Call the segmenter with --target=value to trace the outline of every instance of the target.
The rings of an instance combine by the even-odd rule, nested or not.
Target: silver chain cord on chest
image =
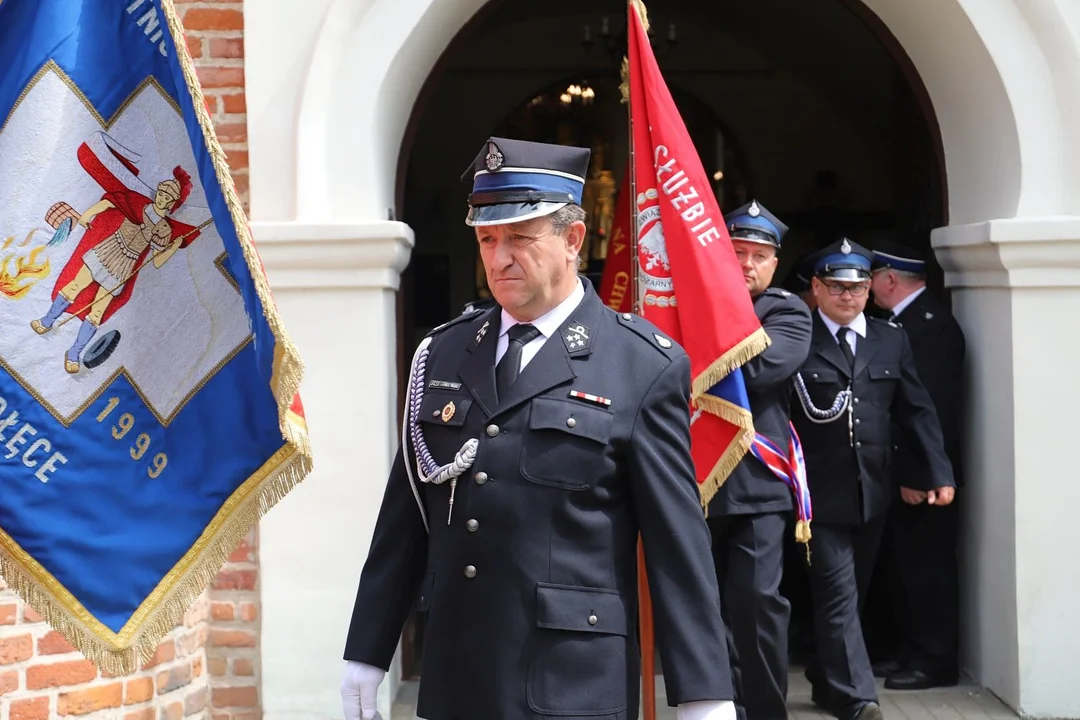
[[[424,393],[426,370],[426,363],[429,353],[427,347],[423,347],[418,354],[410,390],[409,419],[409,431],[416,459],[416,465],[420,482],[438,485],[450,481],[451,493],[449,502],[448,525],[452,514],[457,478],[474,464],[479,441],[474,438],[467,440],[450,463],[441,466],[435,461],[426,444],[419,420]]]
[[[801,373],[796,373],[794,383],[797,395],[806,417],[812,422],[818,424],[824,424],[836,421],[846,410],[847,414],[849,437],[849,443],[854,447],[853,418],[854,406],[852,402],[852,392],[850,384],[846,389],[838,393],[831,407],[824,410],[816,407],[810,397]]]

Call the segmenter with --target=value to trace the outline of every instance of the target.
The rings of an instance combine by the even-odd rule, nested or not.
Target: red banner
[[[612,224],[611,235],[608,242],[600,286],[599,295],[603,303],[617,312],[629,312],[632,308],[633,291],[632,284],[631,246],[630,183],[630,168],[628,164],[616,201],[615,213]]]
[[[707,503],[748,449],[753,439],[753,425],[739,366],[763,350],[769,342],[755,314],[722,215],[697,152],[658,67],[637,3],[628,5],[630,110],[633,127],[638,254],[642,314],[684,347],[692,361],[691,442],[703,503]]]

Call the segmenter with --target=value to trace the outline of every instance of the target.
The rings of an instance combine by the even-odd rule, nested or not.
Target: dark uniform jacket
[[[508,720],[594,717],[637,720],[639,689],[636,544],[641,531],[654,601],[655,624],[669,703],[733,699],[717,583],[689,447],[689,361],[684,351],[639,317],[617,314],[605,307],[586,282],[586,294],[576,310],[524,368],[506,398],[496,399],[495,353],[500,327],[500,308],[465,315],[432,333],[419,416],[430,452],[438,464],[449,463],[467,439],[480,441],[474,463],[459,479],[449,519],[450,485],[417,484],[431,534],[426,529],[403,462],[415,463],[411,445],[395,459],[358,591],[344,658],[388,668],[407,614],[415,599],[428,616],[417,714],[432,720]],[[610,406],[570,396],[574,390],[610,399]]]
[[[961,427],[963,407],[963,371],[966,347],[963,331],[948,308],[928,290],[924,291],[895,318],[894,322],[902,327],[908,336],[919,377],[932,400],[940,423],[946,452],[952,464],[957,484],[962,484],[961,459]],[[894,474],[898,482],[907,487],[926,491],[934,488],[928,464],[911,440],[902,432],[896,432],[894,438]]]
[[[800,372],[814,406],[826,410],[850,383],[852,391],[852,447],[847,410],[835,421],[819,424],[809,420],[798,399],[793,399],[792,417],[803,445],[815,523],[860,524],[885,512],[898,492],[890,467],[893,421],[912,439],[912,447],[927,459],[931,487],[954,486],[951,464],[944,451],[940,426],[929,396],[918,377],[912,351],[905,332],[894,324],[873,318],[867,318],[867,336],[857,338],[853,381],[852,372],[836,339],[815,311],[810,355]]]
[[[809,350],[812,325],[809,310],[798,297],[784,290],[769,288],[754,298],[754,309],[772,343],[766,350],[741,367],[756,431],[768,438],[786,452],[789,442],[790,400],[791,379],[806,360]],[[748,452],[710,503],[709,513],[716,516],[788,511],[794,507],[792,491],[759,460]]]

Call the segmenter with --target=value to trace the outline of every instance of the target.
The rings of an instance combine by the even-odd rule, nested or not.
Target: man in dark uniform
[[[816,302],[811,291],[812,268],[809,262],[812,255],[808,255],[799,259],[789,271],[782,284],[783,289],[795,294],[813,311],[816,307]]]
[[[728,478],[709,505],[709,525],[713,535],[713,552],[723,597],[724,616],[736,660],[733,667],[737,700],[750,720],[771,720],[787,717],[789,602],[778,592],[783,572],[785,528],[793,506],[793,492],[757,457],[748,453]],[[790,381],[808,355],[811,330],[810,314],[805,304],[789,291],[770,288],[786,226],[755,200],[730,214],[726,224],[758,317],[772,342],[769,348],[741,367],[756,431],[786,453],[790,443]]]
[[[496,308],[460,316],[428,335],[414,355],[402,447],[394,463],[360,582],[344,655],[348,662],[341,690],[347,718],[373,717],[377,687],[389,666],[411,603],[428,613],[417,715],[430,720],[477,720],[600,717],[609,720],[637,720],[640,668],[637,632],[637,537],[641,532],[655,606],[654,615],[668,698],[682,720],[734,720],[736,713],[718,591],[689,443],[690,364],[683,349],[642,318],[609,310],[575,270],[586,228],[580,202],[589,159],[588,149],[491,138],[465,175],[474,183],[467,223],[474,227]]]
[[[887,688],[916,690],[958,684],[959,602],[957,543],[958,519],[955,503],[941,508],[926,501],[934,486],[929,466],[901,432],[894,433],[893,474],[906,502],[894,504],[887,524],[885,548],[891,554],[896,574],[892,608],[899,612],[895,620],[905,645],[899,666],[885,679]],[[943,434],[945,450],[952,463],[958,486],[963,483],[960,470],[963,370],[966,347],[963,331],[949,310],[926,287],[927,262],[924,254],[902,244],[880,241],[874,245],[872,289],[875,304],[892,314],[891,320],[905,329],[919,375],[934,404]]]
[[[814,513],[810,582],[814,605],[817,660],[806,672],[814,686],[814,699],[842,719],[876,720],[882,717],[859,619],[859,599],[866,594],[889,505],[897,493],[890,469],[891,429],[894,422],[910,435],[913,449],[927,460],[934,504],[948,505],[955,491],[951,465],[944,451],[940,427],[929,396],[919,380],[908,339],[899,326],[864,316],[870,282],[871,252],[844,238],[815,255],[812,289],[817,302],[809,357],[794,381],[798,407],[791,413],[803,443]]]

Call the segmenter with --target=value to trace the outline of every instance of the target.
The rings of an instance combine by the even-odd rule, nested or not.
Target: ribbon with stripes
[[[756,433],[750,450],[752,454],[762,462],[782,481],[792,490],[795,498],[797,520],[795,532],[797,542],[808,543],[811,537],[810,524],[812,517],[812,507],[810,493],[807,481],[806,469],[801,442],[793,424],[789,422],[790,434],[787,453],[783,452],[773,441],[759,433]]]

